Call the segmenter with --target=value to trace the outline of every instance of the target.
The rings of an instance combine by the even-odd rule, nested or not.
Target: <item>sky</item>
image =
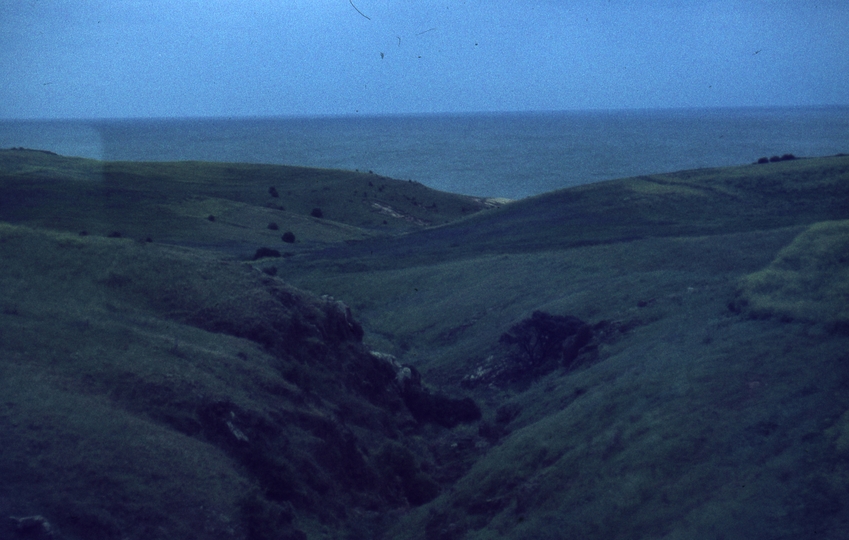
[[[841,0],[149,0],[0,0],[0,118],[246,117],[255,116],[387,114],[700,107],[849,105],[849,2]]]

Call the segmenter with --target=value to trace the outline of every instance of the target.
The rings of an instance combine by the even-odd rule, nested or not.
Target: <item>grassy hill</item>
[[[109,162],[67,157],[33,150],[17,149],[0,151],[0,188],[5,196],[0,201],[0,213],[6,221],[57,230],[105,236],[114,235],[169,244],[192,245],[242,254],[264,244],[277,249],[297,250],[304,243],[336,242],[397,233],[448,222],[494,205],[485,200],[435,191],[422,185],[364,173],[268,165],[184,162],[169,163]],[[293,232],[295,243],[281,242],[285,231]],[[321,218],[313,215],[318,208]]]
[[[62,538],[845,538],[849,490],[849,335],[846,331],[846,257],[849,211],[849,157],[819,158],[624,179],[563,190],[503,205],[366,174],[257,165],[194,163],[106,163],[14,149],[0,152],[0,307],[0,410],[1,516],[44,516]],[[520,354],[500,337],[536,311],[581,319],[592,338],[532,369],[519,368]],[[251,260],[258,246],[290,252],[285,256]],[[471,397],[483,416],[466,415]],[[6,535],[23,537],[9,519]],[[283,231],[293,231],[296,243],[282,242]]]

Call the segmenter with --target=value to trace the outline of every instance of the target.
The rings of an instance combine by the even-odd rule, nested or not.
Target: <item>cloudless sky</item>
[[[849,105],[849,2],[843,0],[185,0],[0,0],[0,118],[53,118],[366,114],[679,107]]]

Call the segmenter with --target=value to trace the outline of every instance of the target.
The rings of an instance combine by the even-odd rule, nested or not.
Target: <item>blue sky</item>
[[[618,0],[123,0],[0,0],[0,118],[56,118],[369,114],[684,107],[849,105],[849,3],[844,0],[648,0],[639,2]]]

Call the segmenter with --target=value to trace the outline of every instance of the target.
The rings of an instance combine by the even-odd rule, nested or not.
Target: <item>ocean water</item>
[[[196,160],[267,163],[369,171],[400,179],[411,179],[437,189],[472,195],[517,199],[565,187],[616,178],[678,170],[752,163],[760,157],[791,153],[800,157],[849,153],[849,107],[691,109],[355,117],[81,120],[41,121],[0,121],[0,148],[23,147],[48,150],[67,155],[109,160],[140,160],[157,161]]]

